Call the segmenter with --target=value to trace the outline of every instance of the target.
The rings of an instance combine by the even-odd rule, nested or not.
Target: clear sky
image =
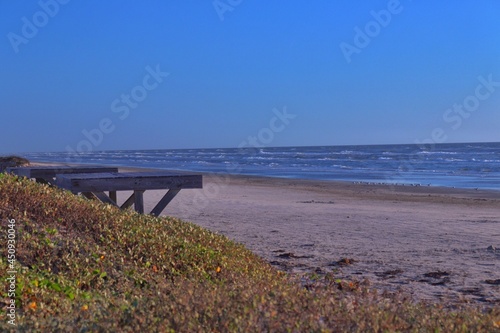
[[[315,1],[223,0],[142,1],[52,0],[30,1],[0,0],[0,116],[1,136],[0,153],[94,150],[233,147],[255,144],[270,146],[412,143],[424,140],[445,142],[500,141],[500,0],[457,1],[405,0],[377,1],[319,0]]]

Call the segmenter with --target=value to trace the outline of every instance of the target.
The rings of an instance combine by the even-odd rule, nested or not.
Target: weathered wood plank
[[[83,167],[77,166],[73,167],[67,166],[56,166],[52,167],[12,167],[7,169],[7,171],[22,177],[31,178],[38,178],[48,180],[55,178],[57,174],[91,173],[118,172],[118,168],[114,167]]]
[[[145,213],[144,212],[144,204],[143,195],[144,191],[140,190],[136,190],[135,192],[134,190],[135,198],[134,207],[136,211],[137,212],[141,214]]]
[[[62,174],[57,176],[56,183],[57,186],[73,191],[77,191],[81,192],[86,191],[108,191],[131,190],[169,189],[202,188],[202,175],[179,174],[167,172],[136,172],[134,173],[104,173],[82,174]]]
[[[109,195],[110,199],[114,201],[116,204],[117,202],[117,192],[115,191],[109,191]]]
[[[163,197],[153,209],[150,214],[155,216],[159,216],[164,209],[174,198],[180,191],[180,189],[170,189]]]

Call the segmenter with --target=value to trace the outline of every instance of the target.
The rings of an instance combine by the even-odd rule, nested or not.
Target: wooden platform
[[[91,173],[118,172],[118,168],[114,167],[85,167],[77,166],[73,167],[67,166],[45,166],[41,167],[11,167],[6,169],[7,172],[23,177],[32,178],[36,179],[37,182],[53,184],[57,174]]]
[[[147,190],[152,190],[167,189],[168,191],[153,209],[150,214],[158,216],[173,198],[179,193],[181,189],[189,189],[202,188],[202,176],[188,174],[168,172],[133,172],[127,173],[108,172],[104,173],[57,174],[55,184],[59,187],[70,190],[74,193],[82,193],[87,196],[94,196],[107,203],[117,206],[116,195],[112,195],[118,191],[133,191],[133,193],[119,208],[127,208],[133,205],[136,211],[140,213],[144,213],[143,193]],[[104,193],[109,192],[109,196]]]

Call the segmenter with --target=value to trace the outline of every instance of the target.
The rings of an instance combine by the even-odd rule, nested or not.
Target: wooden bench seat
[[[36,167],[11,167],[6,169],[7,172],[12,173],[16,175],[21,177],[32,178],[36,179],[37,182],[53,184],[55,178],[57,174],[89,173],[118,172],[118,168],[114,167],[96,167],[88,166],[90,167],[74,166],[38,166]]]
[[[115,193],[118,191],[133,191],[133,193],[119,208],[127,208],[133,205],[136,211],[140,213],[144,213],[143,193],[147,190],[152,190],[167,189],[168,191],[152,210],[150,214],[158,216],[173,198],[179,193],[181,189],[189,189],[202,188],[202,176],[198,175],[179,173],[157,171],[159,172],[137,172],[119,173],[115,172],[95,173],[63,174],[57,174],[55,184],[59,187],[72,191],[74,193],[82,193],[88,196],[91,195],[95,196],[104,202],[117,206],[117,202],[116,197],[107,196],[104,192]]]

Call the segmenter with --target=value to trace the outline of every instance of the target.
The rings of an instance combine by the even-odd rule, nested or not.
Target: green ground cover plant
[[[16,327],[10,325],[6,316],[9,299],[6,281],[1,291],[0,331],[45,332],[331,332],[500,332],[500,309],[496,307],[487,309],[473,308],[448,308],[441,304],[416,303],[400,295],[380,295],[375,291],[360,287],[356,282],[337,280],[333,274],[318,277],[310,276],[306,283],[277,270],[241,245],[193,224],[173,218],[158,218],[122,210],[51,187],[6,174],[0,174],[0,213],[2,224],[1,241],[0,276],[8,276],[9,266],[6,249],[8,220],[16,220]]]

